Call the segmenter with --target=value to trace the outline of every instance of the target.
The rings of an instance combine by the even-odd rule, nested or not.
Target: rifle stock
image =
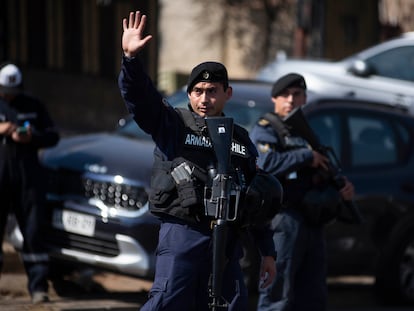
[[[213,255],[212,272],[209,295],[211,299],[209,306],[212,310],[227,309],[228,303],[222,296],[222,291],[223,275],[226,259],[225,255],[228,227],[226,222],[235,220],[237,215],[237,208],[240,191],[232,181],[230,159],[233,134],[233,119],[225,117],[210,117],[205,119],[211,141],[217,160],[217,170],[212,177],[212,185],[208,192],[205,192],[205,201],[206,215],[211,216],[215,219],[212,224]],[[236,192],[235,207],[232,211],[230,205],[231,197]]]
[[[307,141],[312,148],[314,150],[326,156],[329,160],[328,170],[329,178],[338,191],[344,186],[345,182],[344,177],[341,172],[342,170],[340,162],[332,148],[321,144],[318,138],[304,116],[302,109],[299,107],[291,111],[284,119],[284,123],[296,133]],[[343,205],[345,206],[350,213],[354,223],[360,224],[365,222],[360,210],[354,201],[346,200],[342,200]]]

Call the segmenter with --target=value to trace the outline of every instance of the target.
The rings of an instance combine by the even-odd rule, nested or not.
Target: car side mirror
[[[365,61],[361,60],[357,60],[353,62],[348,70],[349,70],[349,72],[356,76],[361,77],[367,77],[373,74],[373,70],[372,69]]]
[[[120,118],[118,121],[117,125],[116,123],[116,129],[125,126],[126,122],[127,122],[126,118]]]

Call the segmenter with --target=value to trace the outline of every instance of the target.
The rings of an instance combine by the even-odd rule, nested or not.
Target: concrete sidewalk
[[[106,310],[120,310],[124,311],[135,310],[139,310],[146,298],[147,293],[153,282],[150,282],[109,273],[90,274],[89,276],[82,276],[76,275],[68,278],[66,292],[61,295],[57,294],[52,284],[49,282],[49,295],[51,302],[40,305],[33,305],[27,289],[27,278],[19,254],[7,243],[3,243],[3,252],[4,260],[3,271],[0,278],[0,311],[18,311],[22,310],[45,311],[52,311],[89,310],[93,311]]]

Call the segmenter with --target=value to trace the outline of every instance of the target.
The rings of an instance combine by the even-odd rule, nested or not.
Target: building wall
[[[242,5],[226,5],[224,1],[210,1],[206,6],[206,2],[198,0],[160,0],[159,31],[159,41],[160,45],[159,56],[159,77],[160,87],[168,94],[184,83],[186,77],[194,66],[201,62],[209,60],[225,63],[231,77],[236,79],[247,78],[254,78],[258,69],[262,66],[267,53],[264,49],[265,34],[267,15],[260,6],[256,8],[254,4]],[[293,42],[293,33],[295,21],[293,12],[296,0],[284,0],[288,5],[288,12],[281,12],[279,21],[269,26],[270,30],[269,36],[274,43],[270,43],[290,50]]]
[[[159,29],[159,87],[167,93],[170,93],[186,82],[186,77],[194,66],[203,61],[216,61],[226,63],[226,49],[227,45],[226,40],[226,32],[227,28],[222,25],[224,12],[217,3],[217,1],[212,1],[207,8],[204,4],[190,0],[160,0]],[[235,74],[234,69],[230,73]]]
[[[379,0],[379,19],[382,24],[399,28],[403,32],[414,31],[414,20],[412,16],[412,12],[414,11],[414,1],[410,0]]]
[[[121,54],[122,18],[127,16],[130,11],[140,10],[148,16],[147,32],[155,35],[141,56],[150,75],[161,90],[168,94],[184,84],[192,67],[202,61],[211,60],[223,62],[227,67],[232,78],[254,78],[259,68],[282,51],[289,57],[294,56],[297,44],[297,31],[302,21],[298,17],[302,5],[310,5],[314,10],[307,21],[306,36],[300,39],[303,45],[302,56],[337,59],[375,43],[381,39],[378,30],[378,3],[382,9],[380,18],[382,23],[399,25],[405,31],[413,30],[412,21],[406,13],[411,11],[410,0],[356,0],[281,0],[273,3],[283,4],[274,11],[262,10],[263,1],[254,0],[245,2],[248,6],[237,5],[243,1],[211,1],[193,0],[149,0],[145,1],[127,0],[1,0],[0,5],[0,61],[14,61],[23,69],[26,87],[45,101],[59,125],[65,128],[74,127],[90,130],[112,129],[118,119],[126,114],[117,85]],[[398,12],[397,2],[405,12]]]
[[[1,61],[13,61],[23,70],[25,88],[42,99],[50,111],[57,124],[64,130],[74,128],[86,131],[114,129],[118,119],[127,114],[118,90],[117,83],[121,57],[122,18],[128,16],[129,12],[141,9],[146,10],[151,17],[147,26],[149,32],[156,32],[158,10],[156,1],[108,0],[2,0],[0,10],[0,34],[1,42],[0,55]],[[149,73],[155,78],[158,70],[158,48],[157,38],[155,38],[141,56],[144,60]]]
[[[323,54],[324,58],[336,59],[340,59],[354,53],[378,42],[379,38],[378,7],[377,0],[327,0],[325,3],[324,15],[325,23],[325,30]]]
[[[170,93],[185,82],[185,78],[193,66],[205,60],[214,60],[222,62],[227,66],[230,76],[234,78],[254,78],[260,68],[266,63],[274,60],[277,55],[283,54],[289,57],[318,58],[340,59],[371,45],[379,41],[378,20],[378,0],[284,0],[281,9],[274,13],[274,20],[268,20],[270,14],[258,5],[231,6],[224,10],[223,1],[211,1],[207,7],[203,2],[192,0],[160,0],[160,13],[159,26],[160,32],[159,85],[166,93]],[[299,32],[302,27],[303,33]],[[299,39],[298,34],[302,34]]]

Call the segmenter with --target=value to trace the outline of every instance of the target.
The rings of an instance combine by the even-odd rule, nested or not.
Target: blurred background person
[[[39,149],[54,146],[59,140],[59,134],[56,129],[53,122],[43,104],[37,99],[25,93],[23,89],[23,79],[21,71],[17,66],[11,63],[5,63],[0,68],[0,196],[1,200],[0,213],[0,233],[2,242],[9,212],[14,214],[23,236],[24,240],[21,252],[21,256],[28,278],[28,289],[31,295],[33,303],[48,302],[48,253],[43,244],[41,229],[44,218],[45,188],[46,184],[45,175],[39,162],[38,155]],[[0,248],[0,265],[3,264],[2,250]]]
[[[259,152],[258,163],[259,167],[272,174],[281,181],[284,191],[284,208],[273,220],[272,225],[274,232],[273,236],[277,253],[276,267],[278,272],[272,285],[267,288],[261,288],[257,310],[262,311],[268,310],[277,311],[326,311],[327,292],[326,283],[326,264],[324,226],[338,217],[339,207],[341,203],[341,197],[346,200],[351,200],[354,195],[354,186],[345,177],[343,187],[338,191],[327,178],[322,178],[326,173],[320,174],[328,170],[329,160],[325,155],[310,148],[308,142],[295,129],[287,126],[283,121],[293,110],[306,104],[306,84],[303,76],[295,73],[290,73],[279,78],[273,85],[271,93],[271,100],[274,105],[274,112],[263,116],[252,129],[250,135]]]

